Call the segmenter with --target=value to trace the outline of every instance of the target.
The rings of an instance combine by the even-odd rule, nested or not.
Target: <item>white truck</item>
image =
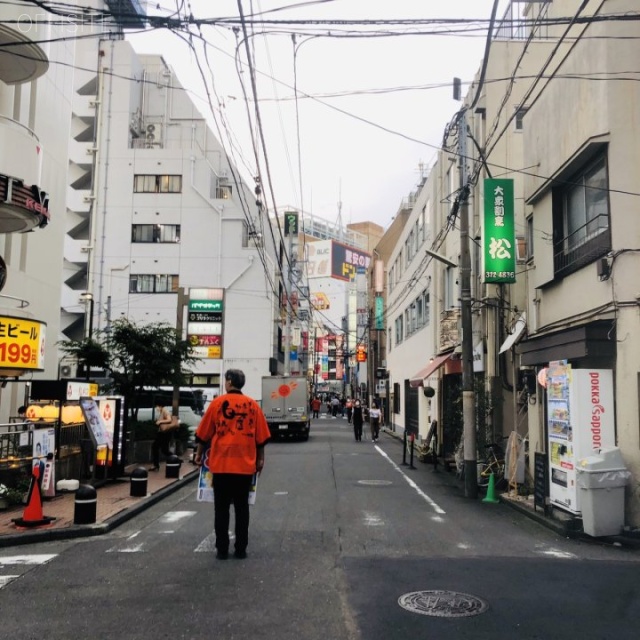
[[[272,437],[287,435],[296,436],[306,441],[309,437],[310,425],[309,398],[309,391],[307,379],[303,376],[288,376],[276,375],[262,377],[262,406]]]

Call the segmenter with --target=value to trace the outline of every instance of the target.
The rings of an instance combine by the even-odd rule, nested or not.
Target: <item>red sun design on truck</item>
[[[279,386],[277,390],[272,392],[271,397],[273,399],[280,397],[287,398],[292,392],[292,391],[298,387],[298,382],[293,382],[289,384],[283,384]]]

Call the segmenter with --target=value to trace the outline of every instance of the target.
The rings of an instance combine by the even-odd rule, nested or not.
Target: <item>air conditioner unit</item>
[[[60,377],[63,378],[68,378],[75,377],[75,374],[73,366],[68,364],[66,365],[61,365],[60,370]]]
[[[154,124],[148,124],[146,128],[147,134],[152,134],[154,133],[156,128]]]

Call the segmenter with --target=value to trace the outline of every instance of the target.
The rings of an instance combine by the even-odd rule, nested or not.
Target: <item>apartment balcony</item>
[[[75,116],[85,119],[93,119],[96,115],[96,96],[88,95],[81,95],[77,93],[73,97],[72,110]]]
[[[45,227],[49,220],[49,198],[45,190],[40,185],[42,149],[35,133],[17,121],[0,115],[0,149],[6,152],[0,154],[0,233],[26,232],[36,227]]]
[[[68,186],[66,193],[67,193],[66,198],[67,208],[72,211],[81,214],[83,213],[88,214],[91,209],[91,193],[90,189],[86,189],[78,190]]]
[[[64,258],[69,262],[79,264],[88,263],[89,255],[89,242],[86,240],[76,240],[67,235],[64,237]]]
[[[3,4],[3,24],[0,24],[0,81],[10,85],[20,84],[30,82],[42,76],[48,70],[49,61],[45,52],[37,43],[51,38],[49,25],[40,22],[48,16],[40,7],[26,3]]]

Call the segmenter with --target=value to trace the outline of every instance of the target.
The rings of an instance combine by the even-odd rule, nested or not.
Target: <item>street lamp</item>
[[[85,302],[85,307],[88,303],[89,308],[88,317],[88,339],[91,340],[93,333],[93,326],[94,304],[94,299],[92,294],[88,292],[85,292],[80,294],[81,299]],[[86,309],[85,312],[86,315]]]

